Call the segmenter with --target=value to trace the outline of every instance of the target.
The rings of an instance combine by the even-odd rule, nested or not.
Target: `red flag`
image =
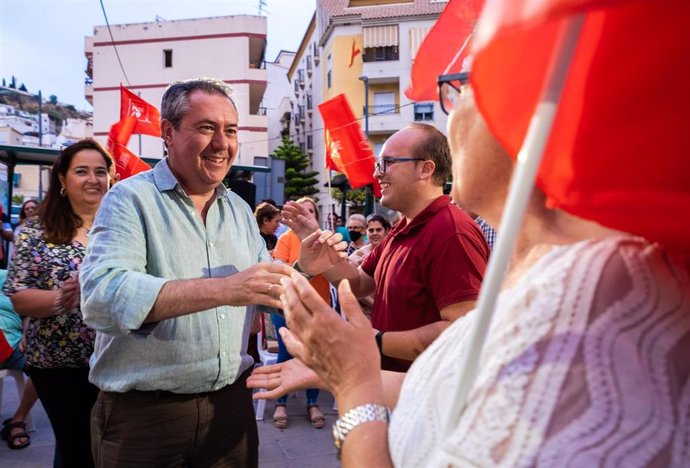
[[[356,119],[346,98],[342,93],[333,98],[318,105],[318,107],[324,121],[324,125],[330,141],[327,152],[328,156],[338,170],[346,176],[352,188],[359,188],[373,183],[375,191],[380,197],[380,188],[377,180],[373,178],[374,166],[374,154]]]
[[[121,121],[127,117],[134,117],[136,124],[132,132],[134,134],[145,134],[160,137],[161,135],[160,114],[157,108],[148,103],[121,85],[121,100],[120,119]]]
[[[631,232],[674,248],[690,250],[690,141],[687,130],[690,114],[690,61],[684,59],[690,39],[690,1],[670,0],[661,4],[644,0],[535,0],[528,2],[509,0],[487,0],[474,41],[475,54],[472,75],[475,97],[490,129],[514,158],[522,145],[529,121],[538,102],[552,47],[561,28],[577,12],[585,15],[577,46],[538,176],[538,184],[548,195],[550,205],[613,228]]]
[[[410,84],[405,93],[410,100],[417,101],[438,101],[437,79],[440,75],[460,72],[464,60],[470,51],[469,40],[483,4],[485,0],[451,0],[446,6],[418,50],[412,67]]]
[[[337,147],[333,141],[327,129],[324,129],[325,153],[325,165],[326,169],[333,170],[338,171],[336,172],[344,173],[345,171],[340,154]]]
[[[143,162],[140,158],[131,152],[127,147],[132,131],[137,124],[137,120],[130,116],[111,126],[109,134],[107,146],[115,161],[116,167],[116,171],[119,175],[121,180],[141,172],[151,169],[147,164]]]

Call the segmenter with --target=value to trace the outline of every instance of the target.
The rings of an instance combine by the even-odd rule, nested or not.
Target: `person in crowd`
[[[62,150],[54,163],[46,196],[33,218],[28,219],[20,231],[15,244],[15,255],[11,263],[4,291],[11,299],[16,312],[30,318],[26,333],[27,349],[27,371],[50,421],[64,466],[88,467],[94,465],[90,449],[90,413],[97,395],[97,388],[88,382],[89,359],[93,351],[95,331],[84,323],[80,307],[79,271],[89,240],[89,235],[96,212],[109,186],[108,170],[113,163],[112,159],[99,143],[90,139],[85,139]]]
[[[279,217],[279,222],[278,227],[274,233],[276,237],[279,237],[288,230],[288,228],[282,221],[282,214],[280,218]],[[264,199],[259,203],[268,203],[272,205],[280,210],[280,208],[276,202],[276,201],[270,198],[266,198],[268,199]]]
[[[249,205],[222,184],[238,153],[238,114],[230,86],[217,79],[199,78],[171,83],[164,93],[161,108],[161,128],[168,155],[155,168],[119,182],[107,195],[95,221],[90,245],[81,271],[84,320],[98,331],[89,379],[100,389],[92,418],[94,458],[100,467],[129,466],[233,466],[254,467],[258,466],[258,436],[251,396],[245,382],[254,361],[246,352],[251,318],[247,306],[256,304],[279,308],[282,291],[279,281],[292,271],[288,266],[273,264]]]
[[[348,245],[347,254],[350,255],[367,244],[366,235],[366,219],[364,215],[357,213],[351,215],[348,220],[347,227],[348,235],[350,239],[350,244]]]
[[[13,231],[13,242],[11,242],[8,250],[9,254],[9,260],[13,259],[14,253],[14,243],[18,237],[19,231],[29,218],[31,218],[34,212],[38,206],[38,201],[31,199],[27,199],[22,203],[21,208],[19,214],[19,220],[18,224]]]
[[[281,262],[291,265],[299,258],[301,247],[301,242],[295,231],[289,230],[278,239],[278,243],[274,252],[274,259]],[[307,402],[307,414],[311,424],[314,428],[321,429],[325,424],[325,418],[318,406],[319,389],[315,388],[306,390]],[[287,402],[287,395],[276,400],[273,418],[274,426],[280,429],[284,429],[288,427]],[[320,274],[311,279],[311,283],[325,301],[330,302],[330,288],[327,279]],[[318,227],[319,219],[319,213],[315,201],[308,197],[302,197],[295,203],[303,205],[309,214],[314,225]],[[292,359],[279,334],[277,335],[278,347],[278,353],[277,362],[283,362]],[[285,326],[285,320],[281,313],[271,313],[271,320],[277,332]]]
[[[286,345],[298,359],[273,367],[259,369],[249,385],[274,389],[261,396],[269,399],[303,385],[320,385],[334,392],[341,415],[349,414],[350,427],[338,432],[344,468],[355,466],[688,466],[687,442],[690,432],[687,416],[690,369],[687,365],[687,345],[690,341],[690,267],[685,254],[547,206],[545,194],[536,187],[532,193],[479,366],[479,374],[466,402],[455,400],[462,377],[458,362],[468,350],[468,334],[477,318],[473,311],[457,321],[417,359],[407,375],[379,371],[371,327],[360,311],[347,283],[340,284],[341,303],[349,321],[333,320],[329,311],[299,274],[285,282],[284,307],[290,328],[282,332]],[[453,196],[495,226],[502,215],[514,162],[491,134],[474,103],[471,87],[458,82],[448,125],[453,161]],[[395,408],[388,425],[384,407]],[[364,408],[372,417],[360,418]]]
[[[267,251],[272,255],[278,240],[275,233],[280,225],[280,210],[270,203],[264,202],[257,206],[254,212],[254,215],[258,224],[261,237],[265,240]]]
[[[4,266],[9,260],[9,255],[5,256],[5,241],[9,241],[10,245],[14,238],[13,235],[13,227],[11,221],[11,217],[10,213],[6,213],[0,205],[0,214],[2,218],[2,228],[0,231],[0,261]]]
[[[387,219],[380,215],[376,214],[367,217],[367,227],[366,231],[369,242],[348,256],[348,261],[355,267],[359,267],[375,247],[380,243],[390,230],[391,226]],[[359,302],[365,315],[370,319],[374,301],[374,295],[371,294],[367,296],[359,298]]]
[[[383,147],[374,174],[381,184],[383,206],[403,213],[404,217],[357,268],[332,252],[332,244],[337,243],[340,236],[329,231],[316,233],[303,242],[300,258],[295,267],[308,275],[323,273],[334,284],[345,278],[349,279],[356,296],[361,297],[374,293],[375,297],[372,313],[372,324],[376,331],[376,341],[381,351],[383,369],[406,371],[414,359],[436,339],[453,321],[473,308],[479,292],[489,252],[485,239],[477,226],[466,213],[450,202],[450,197],[443,195],[443,188],[450,174],[451,161],[446,137],[435,127],[424,124],[412,124],[390,136]],[[302,238],[312,234],[313,228],[299,205],[287,203],[284,208],[288,224],[299,230]]]
[[[335,214],[335,212],[330,212],[328,215],[328,221],[325,227],[325,229],[333,231],[339,233],[343,236],[343,240],[349,243],[351,240],[347,229],[344,225],[344,221],[342,217]]]
[[[21,318],[15,311],[9,298],[4,294],[0,292],[0,361],[0,370],[15,370],[24,371],[26,362],[25,351],[23,344],[23,323]],[[29,446],[31,442],[30,437],[26,430],[26,425],[25,421],[37,399],[36,391],[30,379],[25,384],[18,408],[12,417],[4,421],[0,436],[6,441],[9,448],[14,450],[23,449]],[[7,270],[0,270],[0,287],[4,286],[7,276]]]

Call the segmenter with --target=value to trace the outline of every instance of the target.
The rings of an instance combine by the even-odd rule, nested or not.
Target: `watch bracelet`
[[[298,261],[296,261],[293,265],[293,269],[294,269],[307,279],[309,282],[314,276],[302,270],[298,263]]]
[[[340,459],[342,450],[342,446],[348,434],[354,429],[360,425],[367,422],[381,421],[388,423],[390,420],[390,411],[386,406],[369,403],[357,406],[351,409],[347,412],[335,422],[332,429],[334,442],[335,447],[337,451],[337,458]]]

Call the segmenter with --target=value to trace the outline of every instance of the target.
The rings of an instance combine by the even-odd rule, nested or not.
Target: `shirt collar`
[[[404,218],[398,223],[394,229],[394,233],[403,235],[426,224],[438,211],[449,204],[450,204],[450,196],[442,195],[430,203],[425,209],[412,219],[412,220],[408,225],[406,217]]]
[[[160,192],[177,189],[180,194],[184,194],[185,193],[169,166],[167,156],[157,163],[153,170],[154,181],[156,186]],[[227,190],[225,186],[221,182],[215,189],[214,194],[214,198],[219,198],[223,196]]]

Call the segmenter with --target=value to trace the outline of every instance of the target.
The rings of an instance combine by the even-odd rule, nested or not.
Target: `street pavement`
[[[336,459],[331,437],[330,428],[337,418],[337,411],[333,411],[333,398],[328,392],[322,392],[319,401],[321,409],[326,417],[326,425],[320,431],[311,427],[306,410],[306,398],[304,392],[299,392],[295,395],[291,395],[288,402],[289,427],[284,430],[277,429],[272,425],[273,402],[267,402],[265,412],[265,421],[257,421],[260,440],[259,468],[336,468],[340,466]],[[52,466],[54,447],[54,439],[51,428],[41,404],[37,402],[32,412],[36,428],[31,434],[31,445],[24,450],[10,450],[5,442],[0,439],[0,468],[40,468]],[[5,378],[0,415],[0,422],[12,416],[18,404],[18,399],[13,378]]]

